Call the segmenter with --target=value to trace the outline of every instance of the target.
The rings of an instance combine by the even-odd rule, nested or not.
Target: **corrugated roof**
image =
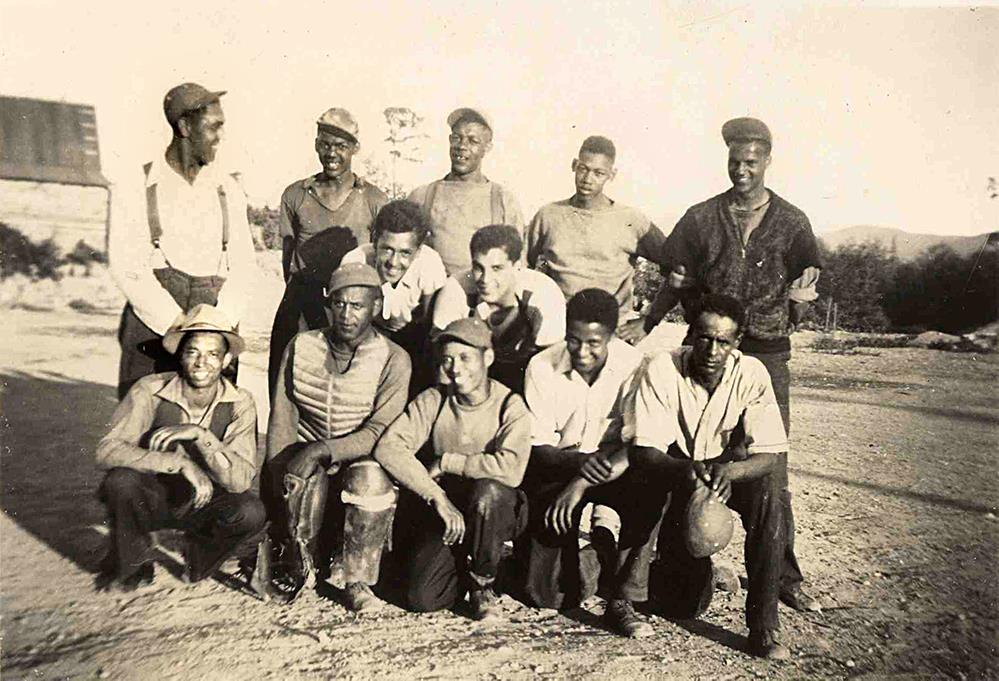
[[[93,106],[23,98],[0,96],[0,178],[93,186],[107,186],[108,182],[101,172],[95,112]]]

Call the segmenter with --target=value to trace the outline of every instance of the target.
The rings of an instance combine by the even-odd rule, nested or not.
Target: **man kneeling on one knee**
[[[430,611],[453,607],[468,589],[473,618],[481,620],[496,616],[498,605],[493,587],[505,542],[520,533],[526,520],[526,498],[517,487],[522,480],[530,452],[530,418],[523,399],[487,374],[494,357],[489,326],[477,318],[464,318],[449,323],[438,336],[442,368],[450,383],[422,391],[407,407],[403,415],[389,427],[375,449],[374,458],[413,495],[403,496],[396,534],[401,540],[393,546],[405,564],[404,578],[407,608],[416,611]]]
[[[790,652],[776,640],[781,559],[785,541],[778,472],[785,461],[788,448],[786,433],[767,370],[759,360],[743,355],[737,348],[747,321],[742,303],[728,295],[708,294],[701,299],[689,333],[693,345],[657,355],[646,368],[635,394],[633,463],[639,463],[671,497],[664,516],[658,543],[659,573],[654,570],[649,585],[651,599],[668,615],[685,619],[700,615],[709,603],[713,584],[710,557],[695,558],[685,541],[685,507],[693,494],[703,495],[705,490],[740,514],[746,532],[745,557],[749,583],[746,611],[750,653],[772,659],[786,659]]]
[[[601,580],[609,591],[604,621],[616,632],[632,638],[653,634],[652,626],[638,616],[631,602],[646,601],[651,540],[665,502],[666,493],[647,484],[643,472],[628,463],[628,446],[622,441],[623,410],[632,389],[635,372],[643,354],[615,336],[620,308],[613,294],[592,287],[576,293],[567,304],[565,340],[537,354],[527,366],[526,397],[533,419],[533,447],[523,487],[528,494],[530,513],[529,532],[518,542],[517,555],[526,566],[524,590],[528,601],[540,607],[575,608],[587,595],[584,574],[596,571],[585,567],[577,540],[581,509],[587,501],[614,509],[621,518],[620,538],[603,561]]]
[[[245,345],[223,313],[211,305],[198,305],[179,317],[163,337],[163,347],[179,359],[180,371],[154,374],[141,378],[132,386],[112,417],[111,430],[98,445],[96,455],[99,466],[109,469],[98,494],[107,507],[110,521],[110,548],[95,582],[100,589],[130,590],[153,579],[152,531],[170,528],[186,532],[185,559],[188,580],[197,581],[211,575],[228,557],[253,547],[265,525],[264,507],[251,488],[260,466],[256,452],[256,412],[252,395],[221,376],[223,370],[241,351]]]
[[[369,588],[378,582],[383,547],[389,538],[397,493],[383,469],[370,458],[377,439],[405,407],[411,367],[407,353],[371,326],[382,307],[381,279],[375,269],[366,264],[348,263],[333,272],[327,291],[332,320],[330,327],[298,333],[285,349],[271,406],[263,491],[272,523],[271,535],[279,547],[281,575],[290,581],[272,581],[269,569],[270,547],[263,546],[253,586],[267,595],[289,600],[326,571],[330,554],[335,554],[329,581],[343,589],[346,606],[355,611],[375,610],[384,603]]]

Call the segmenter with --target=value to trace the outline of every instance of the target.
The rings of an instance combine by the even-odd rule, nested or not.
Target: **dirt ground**
[[[571,614],[532,610],[504,595],[505,620],[495,624],[475,623],[459,613],[416,615],[397,610],[360,619],[320,593],[307,593],[292,608],[263,603],[235,590],[223,577],[190,586],[180,581],[176,554],[166,550],[154,584],[125,597],[94,593],[91,580],[105,541],[102,509],[93,495],[100,478],[91,454],[115,406],[113,384],[118,356],[115,315],[5,309],[0,334],[4,386],[0,534],[2,581],[2,674],[4,679],[158,679],[439,678],[443,679],[612,678],[740,679],[745,678],[999,678],[999,555],[999,400],[999,357],[912,349],[859,349],[850,354],[828,354],[797,348],[793,361],[791,482],[798,525],[797,546],[810,591],[823,597],[827,606],[822,614],[800,614],[782,607],[783,640],[794,651],[791,662],[767,663],[745,655],[744,593],[718,595],[701,621],[676,622],[652,618],[658,636],[631,642],[599,628],[600,599]],[[242,362],[241,383],[251,389],[265,412],[265,344],[258,338]],[[741,571],[741,536],[717,558]]]

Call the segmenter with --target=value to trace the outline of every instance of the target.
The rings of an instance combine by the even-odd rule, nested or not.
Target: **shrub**
[[[59,255],[59,249],[51,238],[36,244],[18,230],[0,222],[0,278],[6,278],[15,274],[21,274],[37,279],[48,279],[58,280],[61,276],[57,268],[66,261]]]
[[[282,246],[282,239],[280,233],[280,222],[279,211],[268,206],[261,208],[247,206],[247,217],[250,225],[257,228],[253,232],[256,250],[280,250]]]

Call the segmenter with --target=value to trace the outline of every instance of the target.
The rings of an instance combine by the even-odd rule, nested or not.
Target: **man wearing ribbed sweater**
[[[517,488],[523,479],[531,449],[531,420],[523,399],[487,374],[494,357],[490,328],[479,318],[463,318],[450,323],[438,336],[443,371],[450,381],[449,385],[432,387],[419,394],[384,434],[373,453],[376,461],[409,492],[399,503],[406,506],[395,531],[400,541],[394,545],[405,563],[405,602],[412,611],[432,611],[453,607],[468,589],[472,617],[479,620],[495,618],[499,606],[493,587],[504,543],[523,531],[527,519],[525,494]]]
[[[407,352],[372,328],[372,319],[381,312],[381,282],[378,273],[368,264],[350,263],[334,271],[327,290],[332,321],[329,328],[299,333],[285,350],[272,403],[267,440],[267,468],[265,496],[275,538],[294,558],[304,578],[298,589],[313,580],[312,559],[325,556],[318,547],[332,543],[326,540],[343,532],[342,551],[335,545],[329,548],[341,554],[345,605],[356,611],[372,610],[382,603],[369,588],[378,581],[381,550],[388,538],[396,495],[390,480],[370,456],[377,440],[404,408],[412,366]],[[327,491],[339,491],[339,498],[327,495]]]

